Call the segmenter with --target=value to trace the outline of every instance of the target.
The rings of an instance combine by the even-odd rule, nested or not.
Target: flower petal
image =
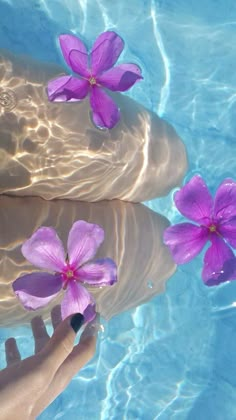
[[[191,220],[201,224],[208,224],[210,219],[213,205],[213,200],[207,187],[203,179],[198,175],[196,175],[186,184],[178,191],[175,193],[174,198],[175,204],[179,211],[186,217]]]
[[[93,303],[89,304],[85,310],[83,315],[84,317],[85,323],[87,322],[91,322],[96,316],[96,312],[95,307],[96,305],[95,300]]]
[[[51,101],[55,101],[57,97],[58,96],[62,95],[63,97],[63,89],[70,80],[71,78],[71,76],[61,76],[48,82],[47,90],[48,98]],[[63,98],[62,101],[67,100]]]
[[[68,34],[64,34],[59,36],[59,40],[61,49],[65,60],[69,67],[75,72],[82,76],[86,77],[89,75],[88,68],[88,55],[86,47],[80,39],[73,35]],[[75,57],[71,61],[71,54],[72,50],[74,51],[73,56]]]
[[[131,87],[139,80],[143,78],[141,74],[141,69],[137,65],[133,64],[122,64],[107,71],[100,76],[96,78],[97,83],[99,83],[103,86],[113,91],[120,91],[120,92],[128,90]]]
[[[227,264],[227,260],[228,261],[234,258],[233,252],[229,246],[217,235],[212,235],[211,238],[212,243],[206,252],[204,259],[204,265],[202,273],[202,277],[205,284],[209,286],[217,285],[223,281],[230,280],[227,278],[229,275]]]
[[[93,46],[91,54],[91,62],[92,76],[96,76],[100,73],[109,69],[115,64],[122,51],[124,46],[124,42],[121,37],[118,36],[114,31],[108,31],[101,34],[96,40]]]
[[[95,256],[98,248],[104,240],[104,230],[99,225],[88,223],[82,220],[80,220],[74,223],[69,233],[68,240],[68,252],[69,262],[72,269],[76,270],[80,266]]]
[[[223,236],[230,245],[234,248],[236,248],[236,216],[228,220],[224,223],[219,223],[219,225],[217,227],[218,232]]]
[[[90,102],[93,113],[93,120],[95,125],[102,128],[107,128],[111,129],[116,125],[120,118],[120,113],[118,108],[113,100],[100,88],[94,86],[91,93],[90,98]]]
[[[208,238],[208,233],[206,228],[197,226],[190,223],[181,223],[183,224],[178,224],[168,227],[164,232],[164,242],[169,248],[172,254],[174,261],[178,264],[182,264],[186,263],[198,255],[204,246]]]
[[[76,276],[78,276],[79,280],[92,286],[97,286],[97,287],[109,285],[113,285],[117,280],[117,268],[115,263],[112,259],[108,258],[99,259],[94,262],[85,264],[76,271]]]
[[[231,179],[225,179],[221,184],[217,190],[215,198],[214,207],[214,217],[218,222],[222,219],[226,220],[227,219],[231,219],[232,217],[236,217],[236,182]]]
[[[234,256],[235,257],[228,259],[230,260],[226,260],[221,271],[221,273],[219,277],[218,278],[218,283],[216,284],[231,280],[236,280],[236,257]]]
[[[69,283],[63,299],[61,303],[61,311],[62,319],[64,319],[70,315],[77,313],[85,314],[86,308],[89,313],[91,309],[94,305],[94,300],[86,288],[79,284],[74,281],[70,281]]]
[[[71,76],[64,76],[54,79],[48,82],[47,91],[49,101],[59,102],[63,102],[67,101],[68,102],[77,101],[82,99],[87,96],[89,88],[89,82],[86,80],[79,79]]]
[[[56,232],[53,228],[47,227],[41,227],[23,244],[22,249],[22,254],[29,262],[37,267],[42,268],[48,270],[57,271],[55,272],[63,270],[65,258],[63,245]]]
[[[60,275],[54,275],[47,273],[34,272],[20,277],[13,282],[13,289],[17,297],[18,297],[25,309],[30,310],[35,310],[41,308],[45,306],[57,295],[60,290],[62,286],[62,281]]]

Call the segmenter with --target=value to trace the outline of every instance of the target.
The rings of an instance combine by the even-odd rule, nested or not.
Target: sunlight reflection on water
[[[155,112],[159,111],[175,128],[184,141],[187,148],[190,165],[186,180],[196,173],[202,174],[213,193],[222,179],[229,176],[234,177],[236,172],[235,153],[235,96],[236,74],[233,70],[235,65],[235,46],[236,4],[233,0],[187,1],[151,1],[134,0],[127,2],[119,2],[83,0],[71,0],[57,3],[47,0],[33,1],[35,8],[25,0],[19,5],[11,1],[0,0],[0,14],[6,18],[0,28],[2,46],[14,52],[23,52],[36,58],[61,64],[55,38],[60,32],[74,31],[91,43],[98,33],[109,27],[118,31],[125,38],[126,48],[121,60],[139,63],[143,69],[145,81],[127,94]],[[140,419],[151,420],[201,420],[207,418],[217,420],[231,420],[236,417],[235,398],[235,329],[236,325],[235,308],[236,291],[234,283],[207,290],[200,279],[203,254],[179,270],[168,282],[166,291],[143,305],[115,317],[105,324],[105,330],[100,339],[96,358],[72,382],[66,391],[40,416],[40,420],[67,418],[74,420]],[[172,192],[167,197],[147,202],[150,208],[163,214],[174,223],[181,219],[173,205]],[[31,342],[29,330],[23,327],[18,330],[1,329],[1,355],[3,355],[3,340],[11,334],[18,336],[23,349]],[[25,148],[29,150],[34,146],[26,140]],[[10,33],[5,20],[13,23]],[[49,164],[53,164],[53,156]]]

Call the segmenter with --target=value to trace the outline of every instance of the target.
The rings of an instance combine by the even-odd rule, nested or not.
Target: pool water
[[[98,34],[108,29],[114,30],[125,39],[125,49],[122,56],[122,62],[135,62],[143,68],[144,81],[126,93],[133,98],[171,123],[185,143],[189,160],[189,168],[185,181],[190,179],[195,172],[201,174],[213,194],[221,181],[227,177],[236,178],[236,98],[235,94],[236,80],[235,64],[236,60],[236,4],[234,0],[158,0],[136,0],[112,2],[108,0],[21,0],[0,0],[0,47],[16,53],[24,53],[43,61],[62,63],[55,39],[59,34],[72,31],[91,44]],[[146,303],[116,316],[108,322],[104,321],[104,332],[100,334],[96,357],[72,381],[68,388],[39,416],[40,420],[52,419],[89,420],[158,420],[231,420],[236,418],[235,394],[236,382],[236,286],[234,282],[211,288],[204,286],[201,279],[203,253],[191,262],[179,268],[166,284],[166,290]],[[4,366],[3,344],[6,338],[13,335],[19,339],[19,346],[25,356],[34,348],[30,330],[26,327],[1,328],[1,362]],[[165,215],[173,223],[181,220],[173,205],[173,190],[169,196],[144,203],[150,208]]]

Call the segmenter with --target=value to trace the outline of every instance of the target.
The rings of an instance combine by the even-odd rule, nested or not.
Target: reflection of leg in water
[[[118,283],[110,287],[105,287],[101,289],[90,289],[97,302],[97,309],[104,317],[109,318],[129,308],[134,307],[146,301],[164,289],[166,280],[174,273],[175,266],[167,248],[163,245],[162,234],[168,223],[167,219],[150,210],[143,205],[124,202],[118,200],[97,202],[98,203],[74,202],[67,200],[45,201],[37,197],[14,197],[0,196],[0,283],[1,289],[0,318],[2,325],[6,325],[25,322],[33,317],[34,313],[25,311],[12,292],[12,282],[19,276],[38,270],[26,261],[21,252],[22,243],[31,236],[34,231],[41,226],[51,226],[55,228],[65,245],[69,230],[74,221],[81,219],[101,225],[105,231],[105,239],[96,257],[110,257],[118,264]],[[50,305],[42,311],[37,311],[37,314],[49,315],[51,307],[57,302],[53,301]]]
[[[28,58],[15,58],[1,54],[0,59],[0,72],[1,90],[6,94],[2,100],[8,107],[0,106],[0,140],[1,178],[0,193],[8,193],[16,195],[38,195],[46,199],[67,198],[89,201],[118,198],[130,201],[141,201],[165,194],[180,183],[186,171],[186,156],[184,146],[171,126],[125,95],[116,95],[115,99],[121,110],[121,121],[114,129],[102,131],[93,126],[90,117],[89,105],[87,100],[77,103],[49,103],[46,93],[47,81],[61,73],[61,69],[30,61]],[[14,107],[5,92],[14,92]]]

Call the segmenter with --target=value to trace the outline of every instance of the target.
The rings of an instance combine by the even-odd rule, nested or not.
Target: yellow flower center
[[[68,270],[66,273],[66,275],[68,279],[73,277],[74,275],[73,271],[72,270]]]
[[[89,81],[90,85],[96,85],[96,81],[95,77],[90,77]]]
[[[211,232],[216,232],[216,226],[214,225],[213,225],[209,226],[210,233]]]

